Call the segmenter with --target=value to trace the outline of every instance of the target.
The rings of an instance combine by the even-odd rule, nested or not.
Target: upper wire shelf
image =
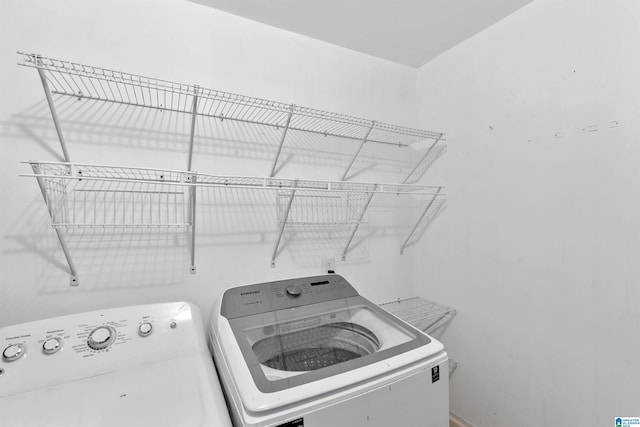
[[[426,139],[445,141],[447,137],[442,133],[388,124],[356,117],[247,96],[181,83],[149,77],[22,52],[18,52],[21,57],[20,65],[46,71],[46,77],[52,93],[84,99],[97,100],[191,114],[268,126],[356,140],[365,139],[369,142],[405,146]]]

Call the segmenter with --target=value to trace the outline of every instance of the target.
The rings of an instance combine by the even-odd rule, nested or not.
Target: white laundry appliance
[[[217,301],[212,315],[209,341],[229,405],[235,427],[342,427],[389,427],[402,426],[445,427],[449,425],[448,388],[448,357],[441,343],[393,316],[361,296],[343,277],[334,274],[264,283],[228,289]]]
[[[136,306],[90,312],[10,326],[0,329],[0,426],[81,426],[85,427],[200,426],[222,427],[232,426],[207,345],[197,307],[180,302]]]

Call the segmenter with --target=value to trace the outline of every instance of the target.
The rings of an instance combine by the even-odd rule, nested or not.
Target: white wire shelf
[[[190,227],[189,211],[188,174],[174,171],[119,167],[38,162],[29,162],[40,185],[51,216],[53,228],[170,228],[183,229]]]
[[[367,223],[367,219],[359,218],[361,212],[367,199],[365,194],[340,193],[320,194],[298,194],[294,199],[287,215],[288,202],[291,197],[291,192],[279,192],[276,199],[277,209],[277,221],[279,226],[285,223],[290,228],[325,227],[341,227]]]
[[[17,52],[21,57],[19,65],[43,70],[52,93],[84,99],[96,100],[211,117],[223,120],[230,120],[342,138],[377,143],[404,146],[426,139],[445,141],[447,137],[442,133],[388,124],[356,117],[221,91],[197,86],[144,76],[22,52]]]
[[[429,334],[436,332],[442,327],[452,320],[456,313],[456,310],[450,307],[444,306],[437,303],[425,300],[419,297],[413,297],[380,304],[382,308],[399,318],[417,328]]]
[[[218,187],[248,189],[287,190],[298,190],[308,192],[331,193],[372,194],[389,194],[423,196],[443,196],[447,194],[440,191],[444,187],[438,186],[386,183],[376,183],[295,179],[245,176],[215,175],[188,171],[89,164],[39,161],[27,161],[23,162],[40,168],[40,172],[22,175],[51,179],[66,180],[118,182],[127,182],[151,185],[210,187]],[[151,192],[153,187],[149,187]]]
[[[407,184],[419,179],[443,150],[442,146],[433,149],[447,137],[441,133],[383,123],[356,117],[226,92],[33,54],[18,52],[20,59],[19,65],[36,69],[40,78],[66,163],[31,162],[58,236],[74,277],[75,271],[61,230],[77,228],[170,228],[191,230],[191,273],[195,272],[194,257],[196,187],[219,187],[245,189],[278,190],[282,195],[276,198],[278,235],[272,258],[273,267],[284,228],[321,227],[353,227],[342,255],[344,261],[359,226],[367,222],[365,214],[374,195],[427,197],[428,203],[400,249],[401,254],[410,244],[413,236],[436,200],[444,196],[443,187]],[[186,171],[133,168],[72,163],[54,101],[53,94],[188,114],[191,121]],[[239,124],[267,126],[281,138],[268,177],[224,176],[192,172],[192,166],[196,121],[199,115]],[[351,160],[338,181],[277,178],[280,159],[288,131],[297,139],[304,132],[308,140],[320,136],[358,141],[360,145],[350,154],[352,146],[339,147],[333,143],[323,142],[329,151],[351,156]],[[400,183],[383,184],[349,181],[353,167],[360,168],[357,160],[366,143],[383,144],[379,151],[387,151],[383,158],[392,157],[388,151],[424,140],[432,140],[421,154],[417,146],[405,151],[411,159],[406,163],[413,168]],[[306,197],[314,193],[321,196]]]
[[[72,273],[72,284],[77,284],[77,274],[65,241],[64,230],[80,228],[103,229],[125,228],[190,230],[191,234],[191,272],[195,273],[195,233],[196,189],[209,187],[271,191],[275,193],[278,235],[272,257],[274,267],[281,238],[286,227],[348,226],[353,228],[341,256],[344,261],[359,226],[367,221],[365,214],[374,194],[423,198],[430,201],[407,240],[411,237],[436,198],[444,196],[443,187],[402,184],[390,184],[308,180],[262,177],[214,175],[188,171],[60,162],[24,161],[32,167],[33,173],[21,175],[36,178],[41,190],[51,218],[52,227],[56,230]]]
[[[379,304],[380,307],[404,321],[430,335],[440,337],[448,325],[456,315],[456,309],[430,301],[425,300],[419,297],[408,298]],[[458,362],[450,358],[449,361],[449,377],[450,379],[458,367]]]

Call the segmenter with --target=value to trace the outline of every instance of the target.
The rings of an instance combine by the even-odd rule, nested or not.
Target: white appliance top
[[[211,338],[221,351],[222,359],[217,361],[226,365],[245,408],[250,411],[260,412],[336,391],[422,362],[443,351],[442,344],[396,318],[359,295],[345,279],[337,274],[258,284],[229,289],[219,301],[212,320]]]
[[[205,341],[197,307],[183,302],[135,306],[97,311],[20,324],[0,329],[0,425],[48,426],[231,426],[227,410]]]

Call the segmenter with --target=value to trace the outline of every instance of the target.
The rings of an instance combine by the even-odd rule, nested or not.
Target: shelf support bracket
[[[444,135],[442,132],[434,141],[426,152],[421,159],[420,159],[412,170],[406,177],[402,182],[402,184],[406,184],[410,177],[415,173],[418,168],[426,159],[433,149],[437,143],[443,139]]]
[[[72,258],[63,233],[61,229],[54,227],[56,233],[66,259],[68,264],[71,275],[70,282],[70,286],[79,286],[79,280],[76,268]],[[48,201],[44,179],[42,177],[41,169],[39,164],[32,164],[32,168],[36,177],[39,186],[50,216],[53,222],[53,211]]]
[[[280,227],[278,236],[275,245],[272,255],[271,262],[271,267],[274,268],[275,266],[275,260],[278,254],[278,250],[284,231],[288,218],[293,201],[295,196],[296,190],[298,184],[297,179],[294,184],[294,187],[288,201],[284,216],[283,221]]]
[[[44,69],[42,67],[42,60],[37,56],[35,56],[36,67],[42,83],[46,98],[52,117],[56,131],[63,153],[64,161],[68,163],[71,162],[70,156],[68,152],[67,146],[64,138],[59,120],[54,104],[52,96],[47,80]]]
[[[367,141],[370,134],[375,124],[375,121],[372,121],[369,128],[368,129],[352,159],[344,173],[341,179],[341,181],[345,181],[347,178],[347,176],[352,167],[360,153],[362,149]]]
[[[196,185],[196,174],[192,173],[190,181],[191,181],[191,185],[189,189],[190,195],[190,212],[191,230],[190,253],[190,274],[196,274],[195,257],[195,248],[196,226],[196,193],[197,189]]]
[[[357,221],[344,249],[341,257],[342,261],[346,261],[346,255],[353,240],[355,236],[360,224],[363,219],[366,212],[378,186],[378,184],[376,184],[372,192],[370,193],[368,198]]]
[[[416,224],[414,226],[409,235],[404,242],[401,248],[400,253],[402,255],[408,244],[408,243],[422,221],[438,196],[443,187],[438,187],[438,188],[432,198],[427,205]]]
[[[191,172],[192,166],[192,162],[194,141],[195,129],[197,114],[198,97],[199,89],[199,85],[194,85],[194,92],[192,110],[191,123],[190,132],[189,149],[187,170]]]
[[[268,177],[274,177],[276,173],[277,165],[283,146],[290,124],[293,113],[296,105],[292,104],[289,111],[281,137],[281,139],[273,162],[271,171]]]

